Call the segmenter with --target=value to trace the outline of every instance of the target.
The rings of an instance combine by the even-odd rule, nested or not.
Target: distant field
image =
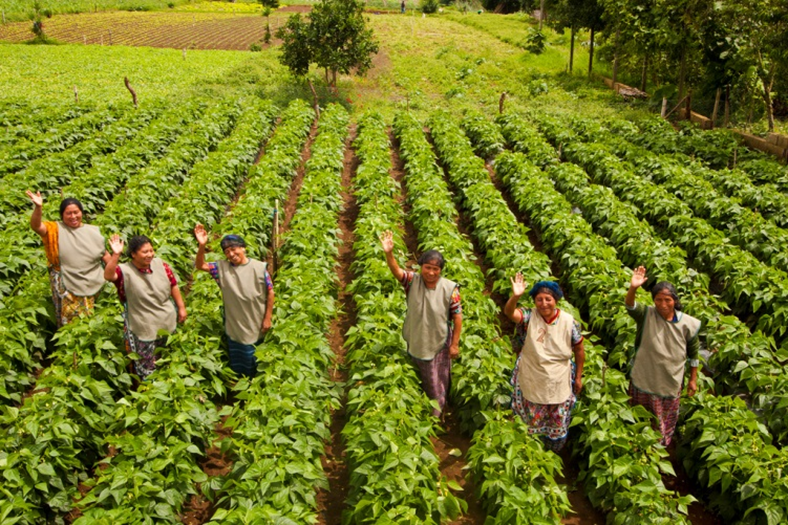
[[[120,11],[112,13],[104,13],[56,16],[45,22],[46,36],[65,43],[85,44],[142,46],[185,49],[248,50],[251,44],[261,40],[264,35],[265,19],[261,16],[206,12],[131,12]],[[32,36],[29,22],[20,22],[0,26],[0,40],[14,43],[29,40]],[[271,30],[275,30],[283,21],[283,17],[271,17]]]

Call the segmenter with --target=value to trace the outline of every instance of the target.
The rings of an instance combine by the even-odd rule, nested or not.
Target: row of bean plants
[[[40,134],[35,135],[28,139],[8,145],[0,150],[0,174],[4,188],[14,177],[14,173],[25,168],[30,161],[48,154],[63,151],[83,141],[87,140],[97,132],[117,121],[128,110],[119,106],[87,113],[77,118],[67,121]],[[4,203],[0,209],[3,214],[8,212]]]
[[[128,359],[125,354],[119,324],[117,299],[108,293],[100,297],[94,316],[74,322],[59,330],[55,337],[55,350],[51,355],[52,365],[44,371],[38,381],[37,389],[20,408],[5,407],[0,423],[8,429],[2,447],[5,462],[3,472],[5,479],[14,482],[8,484],[10,512],[18,513],[21,523],[39,523],[43,517],[70,511],[79,484],[91,479],[90,468],[106,454],[105,438],[117,422],[118,403],[131,390],[132,380],[126,370]],[[147,208],[141,203],[129,202],[130,208],[146,214]]]
[[[0,315],[0,352],[3,356],[0,368],[3,372],[0,393],[10,402],[20,402],[20,393],[29,387],[34,369],[40,367],[47,340],[54,326],[52,309],[47,298],[49,286],[46,270],[46,262],[37,237],[31,233],[22,217],[4,233],[3,241],[10,243],[8,253],[29,266],[28,273],[18,283],[14,294],[4,300],[7,307]],[[174,110],[166,112],[149,127],[145,136],[124,146],[111,155],[102,157],[93,168],[64,190],[66,196],[76,196],[82,200],[87,211],[100,211],[125,183],[146,166],[151,169],[151,162],[169,153],[183,152],[190,143],[182,140],[175,143],[176,138],[183,135],[183,127],[196,117],[197,112],[205,106],[201,103],[188,103]],[[59,201],[51,199],[45,203],[44,218],[57,217]],[[218,119],[222,110],[214,109],[205,114],[207,119]],[[205,127],[205,123],[197,123],[187,128],[187,134]],[[161,172],[171,163],[166,159],[158,161]]]
[[[726,310],[723,305],[709,296],[706,278],[681,265],[684,254],[669,244],[664,244],[656,239],[654,232],[645,222],[638,222],[639,209],[616,199],[612,190],[598,186],[592,187],[587,175],[574,165],[563,165],[549,171],[552,178],[565,193],[576,198],[590,220],[610,238],[623,255],[626,263],[631,265],[648,264],[654,277],[674,282],[682,293],[689,312],[704,321],[706,343],[712,351],[709,361],[719,386],[727,385],[729,391],[745,390],[752,394],[752,404],[762,411],[763,418],[778,441],[783,442],[788,436],[785,419],[784,385],[788,380],[773,349],[773,340],[757,330],[752,332],[736,317],[723,315]],[[553,137],[569,137],[573,133],[568,128],[558,132],[560,124],[553,121],[548,126]],[[624,176],[618,176],[619,187],[624,188]],[[651,204],[639,201],[640,209]],[[542,123],[548,122],[543,116]],[[639,239],[634,238],[638,231]]]
[[[115,453],[104,459],[95,479],[85,484],[93,490],[78,503],[85,512],[81,522],[93,523],[99,516],[114,523],[152,523],[156,519],[176,521],[188,496],[196,492],[195,482],[208,481],[198,462],[210,445],[220,416],[212,399],[225,395],[229,370],[223,370],[221,299],[218,288],[209,276],[194,281],[189,297],[190,319],[172,336],[155,372],[136,390],[117,402],[114,425],[110,427],[105,443]],[[195,222],[215,223],[219,221],[272,129],[276,111],[269,102],[254,101],[243,105],[243,112],[235,129],[207,158],[194,166],[180,193],[159,214],[154,236],[159,256],[170,263],[183,275],[192,272],[195,244],[191,231]]]
[[[330,105],[322,111],[318,125],[318,135],[313,143],[295,213],[281,251],[281,265],[276,274],[276,306],[273,326],[265,340],[257,349],[258,373],[251,382],[238,382],[235,405],[225,425],[234,428],[230,448],[233,458],[233,470],[217,484],[219,510],[213,516],[212,523],[311,523],[317,520],[316,488],[329,488],[321,464],[325,443],[330,435],[331,410],[339,406],[340,386],[331,381],[328,371],[335,357],[328,340],[329,326],[337,311],[337,282],[334,273],[339,242],[337,225],[342,205],[341,190],[344,144],[348,129],[348,113],[339,105]]]
[[[485,293],[485,278],[474,259],[472,243],[456,228],[457,213],[445,180],[436,166],[436,159],[418,121],[409,114],[401,113],[395,117],[394,128],[405,164],[408,201],[411,205],[410,219],[416,228],[421,249],[439,249],[448,262],[444,270],[446,276],[461,284],[463,308],[462,354],[453,367],[452,397],[466,431],[475,431],[472,447],[468,452],[468,465],[476,481],[489,523],[550,523],[558,521],[570,511],[567,493],[554,479],[561,471],[561,458],[545,449],[539,440],[529,435],[523,421],[512,418],[508,408],[511,392],[508,380],[513,364],[513,357],[496,324],[498,307]],[[497,269],[499,282],[515,269],[529,266],[539,256],[518,253],[518,260],[508,260],[506,267]],[[500,217],[476,207],[474,215],[475,222],[484,221],[495,224]],[[501,255],[510,249],[502,237],[496,237]],[[433,127],[433,137],[439,142],[439,131]]]
[[[25,104],[6,104],[4,109],[0,114],[0,125],[5,130],[0,137],[0,148],[5,148],[17,142],[27,139],[44,132],[48,129],[80,116],[94,109],[88,105],[48,106],[29,106]]]
[[[404,214],[399,200],[400,186],[388,173],[391,167],[390,148],[385,122],[380,114],[372,113],[362,118],[354,145],[360,163],[352,186],[360,209],[354,228],[356,237],[353,270],[358,277],[349,285],[356,307],[356,324],[347,331],[346,342],[349,369],[348,418],[343,434],[351,474],[346,523],[378,523],[382,521],[414,524],[435,524],[448,519],[456,519],[466,505],[449,490],[461,488],[454,482],[447,482],[440,472],[439,461],[431,441],[435,436],[435,419],[432,415],[432,405],[423,393],[419,378],[405,351],[401,331],[407,302],[401,286],[390,274],[379,240],[380,233],[390,229],[394,234],[396,252],[402,253],[405,248],[400,231],[404,229]]]
[[[639,507],[653,504],[651,500],[622,490],[623,486],[636,486],[645,479],[658,479],[664,453],[653,447],[660,437],[653,432],[643,432],[650,424],[650,419],[638,409],[632,410],[627,403],[626,386],[623,374],[610,371],[605,375],[602,351],[589,340],[586,340],[585,391],[576,410],[575,423],[581,430],[580,445],[586,461],[582,474],[593,503],[609,512],[618,520],[640,520]],[[517,222],[490,178],[480,159],[473,157],[468,141],[447,119],[440,123],[433,117],[431,129],[439,150],[446,150],[444,157],[447,164],[449,176],[462,195],[470,215],[481,216],[474,220],[474,234],[485,249],[494,269],[513,267],[524,272],[527,281],[534,281],[550,274],[549,259],[542,255],[539,259],[531,255],[530,268],[522,263],[523,259],[511,261],[511,257],[523,257],[523,252],[533,251],[527,236],[515,234]],[[475,128],[473,135],[484,134],[481,127],[466,119],[464,128]],[[569,303],[561,304],[580,320],[578,312]],[[501,286],[508,286],[507,275],[501,275]],[[674,502],[678,508],[686,502]],[[626,501],[637,499],[634,505]],[[500,245],[505,245],[507,250],[501,250]],[[611,448],[610,441],[618,445]],[[645,461],[632,462],[634,458]],[[631,467],[622,471],[624,465]]]
[[[3,226],[17,217],[20,210],[27,209],[30,202],[25,193],[27,189],[41,191],[44,196],[56,196],[63,185],[68,183],[91,166],[92,160],[104,154],[111,153],[131,140],[161,112],[161,106],[151,106],[119,115],[117,119],[75,145],[64,150],[26,161],[23,169],[4,179],[1,195],[3,202]]]
[[[763,489],[752,492],[746,486],[751,476],[757,476],[765,472],[774,472],[782,460],[781,456],[770,443],[771,439],[768,430],[757,422],[751,412],[746,418],[740,419],[741,413],[719,409],[722,404],[734,402],[741,409],[746,408],[742,401],[729,401],[733,398],[717,397],[701,394],[697,397],[687,401],[692,408],[688,420],[715,421],[713,437],[702,429],[699,437],[697,423],[692,432],[678,438],[682,444],[685,469],[712,493],[712,506],[719,510],[718,501],[739,499],[738,516],[750,515],[753,523],[757,521],[758,511],[774,493],[773,485],[776,479],[773,474]],[[546,213],[546,204],[554,199],[558,202],[563,201],[564,215],[575,221],[577,216],[572,214],[571,205],[556,193],[550,180],[523,157],[517,159],[516,155],[502,157],[499,167],[503,172],[519,165],[519,173],[528,175],[518,179],[516,186],[522,194],[522,201],[533,200],[532,208]],[[734,456],[725,455],[736,453],[739,440],[734,431],[740,424],[754,436],[748,443],[753,445],[749,452],[756,455],[754,461],[735,474],[731,473],[730,462]],[[625,320],[608,316],[606,327],[621,326]],[[554,219],[547,219],[550,223],[549,228],[560,228],[561,233],[569,227]],[[711,441],[720,444],[717,456],[707,448]],[[574,245],[594,236],[590,232],[583,236],[577,236]],[[584,246],[580,253],[587,257],[595,252]],[[523,190],[525,186],[538,197],[531,197]],[[565,253],[563,259],[568,262],[574,258]],[[583,261],[584,266],[595,267],[601,266]],[[688,298],[688,306],[692,304],[693,298]],[[563,252],[571,249],[564,245]],[[596,277],[601,281],[604,277],[600,275]],[[750,496],[757,496],[746,502]],[[725,337],[718,333],[717,337]]]
[[[784,194],[779,186],[770,182],[755,184],[748,173],[740,169],[710,169],[701,162],[683,153],[674,153],[669,155],[660,156],[661,160],[672,162],[680,162],[686,167],[691,167],[693,173],[705,179],[727,195],[740,199],[742,204],[756,210],[782,228],[788,227],[788,196]],[[637,126],[629,121],[618,119],[612,119],[604,122],[604,126],[599,124],[600,132],[610,131],[632,142],[639,132]],[[758,162],[755,158],[752,162]]]

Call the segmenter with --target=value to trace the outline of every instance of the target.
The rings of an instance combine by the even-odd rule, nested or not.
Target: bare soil
[[[352,181],[359,163],[351,144],[356,136],[356,126],[352,123],[346,142],[342,183],[343,210],[340,215],[339,224],[341,243],[339,247],[337,273],[339,288],[338,300],[340,305],[340,312],[331,325],[328,340],[336,357],[335,366],[331,373],[331,380],[344,383],[347,379],[347,371],[344,365],[346,352],[344,345],[347,330],[356,323],[356,313],[355,304],[347,288],[354,278],[351,265],[355,257],[353,246],[355,239],[354,229],[359,209],[352,191]],[[318,508],[318,525],[340,525],[350,485],[350,474],[347,463],[347,459],[341,432],[347,421],[344,398],[341,409],[332,412],[331,441],[326,447],[326,454],[321,461],[328,480],[329,486],[328,490],[320,489],[317,494]]]

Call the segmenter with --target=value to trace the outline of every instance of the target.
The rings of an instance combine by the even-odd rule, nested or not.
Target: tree
[[[280,61],[297,76],[305,76],[311,63],[325,70],[326,83],[336,91],[337,73],[349,74],[353,70],[361,76],[372,67],[372,56],[378,52],[379,46],[374,37],[372,29],[366,27],[366,21],[363,15],[364,5],[363,0],[324,0],[314,6],[311,12],[308,25],[299,15],[292,16],[284,26],[277,31],[277,37],[283,40]]]
[[[571,73],[573,68],[575,36],[578,29],[585,28],[594,31],[598,31],[604,28],[604,23],[602,17],[604,10],[597,0],[557,0],[550,5],[552,15],[551,20],[553,26],[560,30],[570,28],[570,53],[569,72]],[[593,63],[589,62],[589,72]]]

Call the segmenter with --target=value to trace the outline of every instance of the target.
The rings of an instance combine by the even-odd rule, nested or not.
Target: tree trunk
[[[614,85],[617,81],[618,66],[619,50],[620,28],[615,31],[616,33],[614,47],[613,76],[612,81]]]
[[[767,78],[761,78],[763,88],[763,92],[762,96],[764,101],[768,122],[768,131],[774,133],[774,122],[773,103],[771,97],[771,91],[773,87],[775,75],[775,63],[772,64]]]
[[[680,65],[678,95],[679,99],[683,98],[684,96],[686,69],[686,51],[682,50]]]
[[[588,69],[588,76],[590,77],[592,73],[593,62],[594,46],[594,41],[595,31],[593,27],[591,28],[590,37],[589,62]]]
[[[540,33],[542,30],[543,22],[546,17],[545,16],[545,0],[540,0],[540,13],[539,26],[538,26]]]
[[[720,100],[721,98],[721,88],[717,88],[716,92],[714,105],[711,119],[713,128],[716,124],[717,118]]]
[[[575,28],[574,23],[571,27],[570,38],[570,46],[569,69],[569,73],[571,74],[573,70],[574,43],[575,41]]]
[[[329,70],[327,66],[325,69],[325,82],[327,86],[330,86],[329,75]]]
[[[730,119],[730,85],[726,85],[726,91],[724,111],[724,127],[728,128]]]
[[[643,60],[642,72],[641,77],[640,90],[645,92],[646,90],[647,77],[648,65],[648,56],[646,53]]]

